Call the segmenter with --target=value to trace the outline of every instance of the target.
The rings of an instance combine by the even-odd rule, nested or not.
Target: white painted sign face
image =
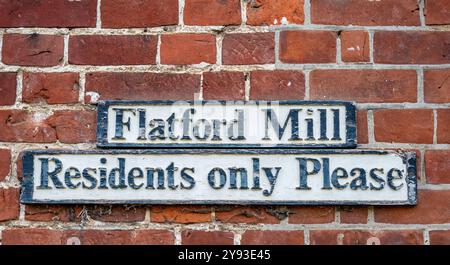
[[[289,148],[300,147],[305,148],[356,147],[355,106],[348,102],[332,101],[260,101],[256,102],[214,101],[191,102],[181,101],[158,101],[138,102],[108,101],[99,103],[98,110],[98,125],[97,142],[100,147],[222,147],[230,148],[239,147],[276,147]]]
[[[258,149],[236,150],[210,150],[153,150],[129,151],[29,151],[24,155],[23,162],[24,181],[21,199],[22,203],[96,203],[157,204],[256,204],[311,205],[315,204],[348,205],[360,204],[367,205],[387,204],[391,205],[416,204],[416,162],[414,153],[402,153],[379,151],[369,151],[283,150]]]

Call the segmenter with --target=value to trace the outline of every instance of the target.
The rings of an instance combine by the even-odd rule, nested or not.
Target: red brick
[[[214,35],[208,34],[170,34],[170,35],[161,35],[161,64],[168,64],[181,65],[198,64],[203,62],[213,64],[216,62],[216,40]]]
[[[310,239],[311,245],[376,245],[380,244],[385,245],[423,245],[423,232],[419,230],[387,230],[383,231],[369,230],[312,230],[310,233]]]
[[[0,141],[9,142],[24,142],[45,143],[56,142],[56,130],[47,124],[47,113],[37,112],[29,112],[25,110],[0,110]]]
[[[450,109],[438,109],[437,112],[437,143],[440,144],[440,143],[449,144],[450,142]]]
[[[341,40],[341,58],[343,62],[370,62],[370,54],[369,35],[367,31],[361,31],[343,31],[340,36]]]
[[[96,138],[96,124],[97,126],[96,111],[78,111],[62,110],[60,111],[55,111],[53,115],[48,119],[48,124],[55,129],[58,140],[62,143],[80,143],[95,142]]]
[[[450,230],[434,230],[436,231],[431,231],[429,232],[430,242],[431,245],[450,245]]]
[[[412,70],[352,70],[340,69],[338,70],[315,70],[310,73],[310,95],[311,99],[328,100],[335,99],[355,101],[361,103],[386,103],[417,102],[417,78],[416,71]]]
[[[151,229],[145,230],[141,229],[143,230],[138,230],[134,232],[131,232],[133,240],[133,244],[148,245],[173,245],[175,242],[175,237],[173,233],[173,232],[166,230],[161,230]]]
[[[228,34],[224,36],[222,47],[223,54],[222,55],[223,64],[228,65],[241,65],[262,64],[275,63],[275,46],[274,33],[243,33],[241,34]]]
[[[11,151],[8,149],[0,149],[0,182],[5,180],[8,175],[10,174],[11,168]]]
[[[2,244],[5,245],[61,245],[62,243],[63,232],[59,230],[54,230],[38,228],[10,228],[12,229],[7,229],[2,232]]]
[[[0,95],[3,95],[0,99],[0,106],[5,105],[13,105],[15,104],[16,96],[16,73],[4,72],[0,74]]]
[[[70,37],[69,44],[69,63],[79,65],[148,65],[156,63],[156,53],[157,39],[155,36],[145,35],[137,36],[139,35],[76,35]]]
[[[241,241],[241,245],[304,245],[304,235],[303,231],[287,231],[279,230],[275,231],[253,230],[248,230],[250,231],[245,231],[242,235]]]
[[[44,67],[51,66],[55,66],[61,63],[63,59],[64,41],[63,36],[50,35],[32,34],[27,35],[23,34],[5,34],[3,37],[2,60],[5,64],[9,65],[32,66],[40,66]]]
[[[414,0],[394,0],[372,1],[348,0],[313,0],[311,3],[311,20],[313,24],[349,25],[382,26],[394,25],[409,26],[416,26],[420,25],[418,1]]]
[[[178,0],[111,0],[109,1],[102,1],[101,11],[102,27],[105,28],[140,28],[173,25],[178,24]]]
[[[208,231],[190,230],[182,231],[182,244],[185,245],[232,245],[234,242],[234,236],[232,232],[216,231]]]
[[[340,207],[340,223],[345,224],[365,224],[367,223],[368,215],[368,208],[363,206],[359,207],[360,206],[356,207],[342,206],[344,207]]]
[[[303,24],[304,20],[304,0],[252,0],[247,2],[247,24],[256,26],[265,25],[294,24]]]
[[[22,163],[22,159],[24,154],[24,151],[21,151],[18,155],[16,159],[16,170],[17,176],[19,181],[21,181],[23,176],[22,171],[23,167]]]
[[[450,103],[450,69],[435,69],[431,70],[424,70],[424,98],[425,102],[432,103]]]
[[[357,143],[360,144],[367,144],[368,142],[368,127],[367,114],[367,110],[357,110]]]
[[[82,245],[169,245],[174,244],[174,236],[172,232],[167,230],[145,229],[138,230],[70,230],[65,232],[62,240],[63,244],[67,244],[70,238],[74,238],[78,239]]]
[[[146,207],[136,206],[115,206],[99,205],[88,208],[88,212],[89,216],[94,220],[106,222],[141,222],[145,220],[146,211]]]
[[[226,1],[220,0],[185,0],[184,15],[184,24],[189,25],[199,25],[203,26],[212,25],[222,25],[226,26],[231,25],[237,25],[241,23],[241,9],[239,0],[230,0]]]
[[[250,99],[259,100],[283,100],[296,99],[303,100],[305,95],[305,78],[303,72],[290,70],[277,70],[273,71],[255,71],[251,72],[250,81],[251,79]]]
[[[70,1],[48,0],[33,1],[29,0],[23,1],[7,0],[5,1],[0,1],[0,27],[67,27],[71,28],[80,27],[95,27],[96,23],[96,12],[97,0]]]
[[[101,72],[97,73],[88,73],[86,76],[86,91],[85,102],[95,103],[97,100],[191,100],[195,99],[195,94],[199,93],[200,85],[200,75],[184,74],[152,73],[110,73]]]
[[[4,188],[0,188],[0,221],[6,221],[11,220],[18,219],[19,215],[19,189],[17,188],[10,188],[6,189]]]
[[[427,183],[438,184],[450,184],[450,150],[427,150],[425,153],[425,169],[427,179]]]
[[[216,210],[215,216],[217,221],[227,223],[239,223],[258,224],[263,223],[272,224],[276,224],[280,222],[280,221],[275,215],[271,214],[263,207],[239,206],[234,207],[222,207]]]
[[[450,200],[450,190],[419,190],[418,196],[419,202],[416,206],[403,207],[387,206],[374,208],[375,222],[380,223],[407,224],[433,224],[450,223],[450,204],[448,203]]]
[[[73,206],[51,205],[26,205],[25,212],[25,220],[30,221],[51,221],[74,222],[78,222],[81,220],[81,216],[82,206]]]
[[[40,103],[44,102],[50,104],[64,104],[77,103],[79,100],[79,93],[80,89],[79,82],[79,73],[24,73],[23,78],[22,101],[26,103]]]
[[[321,206],[316,207],[310,206],[300,206],[296,207],[289,207],[289,223],[294,224],[309,224],[330,223],[335,220],[335,207]]]
[[[395,64],[446,64],[450,63],[450,52],[448,48],[448,43],[450,43],[450,32],[440,31],[379,31],[374,33],[374,60],[376,63]]]
[[[211,208],[202,206],[155,206],[151,208],[151,221],[158,223],[180,223],[185,224],[211,222]]]
[[[434,122],[433,115],[433,110],[427,109],[386,109],[382,110],[374,110],[374,129],[375,139],[377,142],[406,143],[418,143],[429,144],[433,143],[433,127]]]
[[[450,0],[427,0],[429,1],[425,1],[425,21],[427,25],[439,25],[450,24]]]
[[[332,63],[336,62],[336,33],[332,31],[326,31],[319,30],[315,31],[282,31],[280,34],[280,60],[285,63]]]
[[[203,98],[206,100],[243,100],[245,96],[245,78],[243,73],[237,72],[204,72],[203,75]]]

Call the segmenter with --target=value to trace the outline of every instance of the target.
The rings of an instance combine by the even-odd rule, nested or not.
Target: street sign
[[[120,151],[55,151],[46,150],[25,152],[23,159],[23,187],[21,197],[21,203],[70,204],[255,204],[281,205],[416,205],[416,164],[415,153],[403,153],[368,150],[335,150],[251,149],[234,150],[214,149],[153,149],[148,150]]]
[[[356,133],[355,108],[353,103],[338,101],[199,101],[108,101],[98,103],[98,118],[97,143],[99,147],[122,148],[174,147],[179,148],[203,147],[208,148],[336,148],[356,148]]]

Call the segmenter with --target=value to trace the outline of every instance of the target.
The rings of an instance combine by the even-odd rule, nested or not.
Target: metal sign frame
[[[23,178],[22,191],[20,199],[21,203],[28,204],[134,204],[160,204],[164,205],[171,204],[206,204],[249,205],[417,205],[417,199],[416,155],[414,152],[398,153],[390,151],[362,150],[296,150],[288,149],[284,150],[278,149],[237,149],[233,150],[217,149],[156,149],[151,150],[98,150],[92,151],[72,150],[35,150],[25,151],[23,158]],[[170,154],[176,155],[187,154],[245,154],[249,155],[268,154],[275,154],[302,155],[309,154],[313,155],[318,154],[377,154],[379,155],[396,153],[401,157],[406,170],[405,174],[405,178],[407,189],[407,200],[399,201],[385,201],[381,200],[377,201],[337,201],[333,200],[325,201],[254,201],[250,200],[240,201],[212,200],[100,200],[38,200],[33,198],[34,186],[34,155],[84,154],[127,155],[125,154],[138,155],[147,155]]]
[[[356,117],[356,108],[354,102],[342,101],[305,101],[289,100],[275,101],[280,105],[296,105],[300,106],[309,105],[325,106],[330,105],[340,105],[345,107],[346,111],[345,127],[346,137],[346,142],[342,144],[298,144],[294,143],[290,144],[229,144],[225,143],[221,144],[200,144],[178,143],[180,142],[165,144],[167,143],[158,143],[154,144],[148,143],[139,144],[133,143],[112,143],[108,142],[108,108],[112,105],[117,106],[140,105],[153,105],[157,106],[174,104],[180,101],[159,100],[151,101],[120,101],[113,100],[109,101],[100,101],[97,106],[98,110],[97,123],[97,146],[100,148],[163,148],[239,148],[287,148],[291,149],[296,148],[333,148],[337,149],[344,148],[356,148],[357,144]],[[233,103],[245,105],[253,104],[254,105],[260,102],[271,102],[269,101],[219,101],[181,101],[190,104],[207,104],[212,102],[219,104],[233,104]]]

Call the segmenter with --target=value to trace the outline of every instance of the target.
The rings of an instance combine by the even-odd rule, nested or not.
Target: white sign
[[[98,146],[103,147],[224,147],[230,148],[239,147],[280,147],[285,148],[304,147],[356,147],[355,106],[349,102],[331,101],[252,101],[248,102],[236,101],[203,101],[199,102],[173,101],[154,101],[142,102],[109,101],[99,103],[98,110]]]
[[[266,149],[246,150],[214,150],[151,150],[129,151],[29,151],[25,153],[23,160],[24,183],[21,198],[22,203],[66,203],[70,204],[87,203],[164,204],[266,204],[301,205],[322,204],[342,205],[365,204],[369,205],[386,204],[394,205],[405,204],[416,204],[416,162],[414,153],[401,153],[380,151],[316,150],[270,150]]]

